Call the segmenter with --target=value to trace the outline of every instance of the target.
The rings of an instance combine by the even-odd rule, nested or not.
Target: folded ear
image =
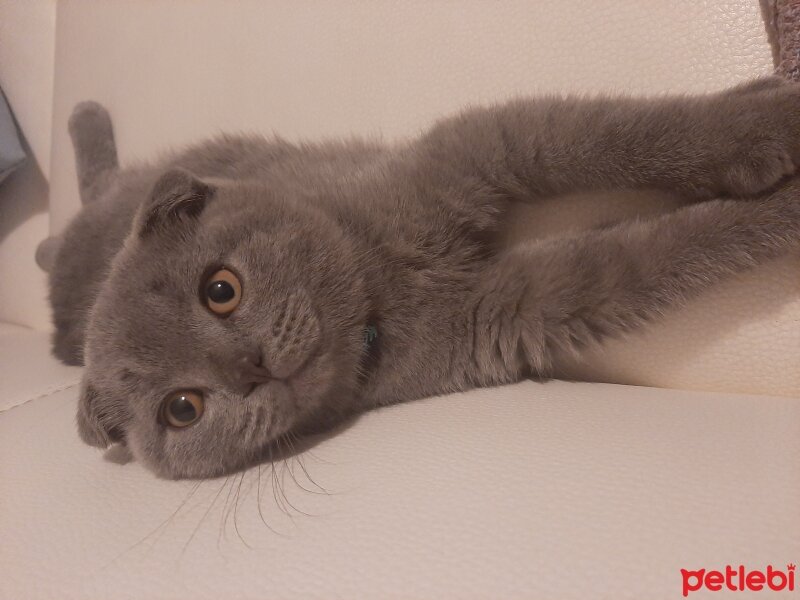
[[[120,442],[124,439],[125,426],[131,417],[127,405],[117,396],[102,393],[84,378],[81,387],[81,395],[78,408],[77,423],[80,436],[85,443],[101,448],[106,448],[112,443]]]
[[[168,231],[176,227],[186,226],[198,217],[215,191],[213,187],[197,178],[186,170],[176,168],[168,171],[161,176],[155,184],[149,198],[142,206],[137,221],[137,225],[140,237],[144,238],[151,234],[160,230]]]

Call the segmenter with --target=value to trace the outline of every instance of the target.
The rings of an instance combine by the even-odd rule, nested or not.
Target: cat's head
[[[164,477],[208,477],[240,469],[262,458],[265,448],[278,437],[325,414],[346,409],[357,389],[367,308],[364,283],[354,266],[355,250],[334,220],[309,205],[277,194],[259,184],[203,182],[185,171],[173,170],[163,174],[140,209],[92,309],[86,336],[86,366],[78,415],[80,435],[89,444],[103,447],[123,441],[137,458]]]

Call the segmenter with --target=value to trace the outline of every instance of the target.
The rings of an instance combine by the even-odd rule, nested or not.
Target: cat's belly
[[[654,190],[620,190],[611,192],[597,192],[573,194],[538,200],[530,203],[515,202],[510,210],[500,237],[500,247],[507,247],[527,241],[533,241],[555,236],[562,236],[568,233],[612,224],[619,221],[640,217],[648,217],[669,212],[688,203],[677,195]]]

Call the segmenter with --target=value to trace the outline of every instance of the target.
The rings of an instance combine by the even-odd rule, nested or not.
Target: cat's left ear
[[[127,405],[121,397],[105,393],[96,387],[84,376],[81,386],[80,398],[78,406],[77,423],[80,436],[85,443],[100,448],[107,448],[110,444],[120,442],[124,439],[124,429],[130,418],[130,413]]]
[[[168,171],[161,176],[155,184],[148,199],[141,208],[137,220],[137,225],[140,237],[144,238],[160,230],[167,231],[180,227],[190,225],[200,214],[215,192],[215,188],[184,169],[176,168]]]

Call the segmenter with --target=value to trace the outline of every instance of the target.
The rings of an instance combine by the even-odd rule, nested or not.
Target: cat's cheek
[[[167,473],[160,461],[155,460],[156,451],[155,447],[156,443],[155,440],[145,441],[142,435],[135,431],[131,431],[127,437],[126,442],[129,450],[135,461],[141,464],[161,477],[168,478],[175,478]],[[157,444],[163,447],[164,440],[162,440]]]
[[[304,413],[308,413],[319,407],[335,388],[338,374],[336,365],[330,354],[323,354],[309,364],[291,380],[290,386],[298,404]]]
[[[137,427],[131,429],[126,440],[129,451],[135,460],[160,477],[166,479],[176,479],[194,476],[187,471],[187,464],[179,465],[182,451],[174,446],[173,442],[168,438],[175,433],[170,431],[154,423],[150,428],[143,430]]]
[[[316,421],[316,417],[327,419],[333,414],[340,414],[350,412],[358,402],[359,371],[358,366],[359,354],[355,348],[340,347],[322,354],[306,367],[292,382],[292,389],[301,410],[295,426],[301,422],[307,424]]]

